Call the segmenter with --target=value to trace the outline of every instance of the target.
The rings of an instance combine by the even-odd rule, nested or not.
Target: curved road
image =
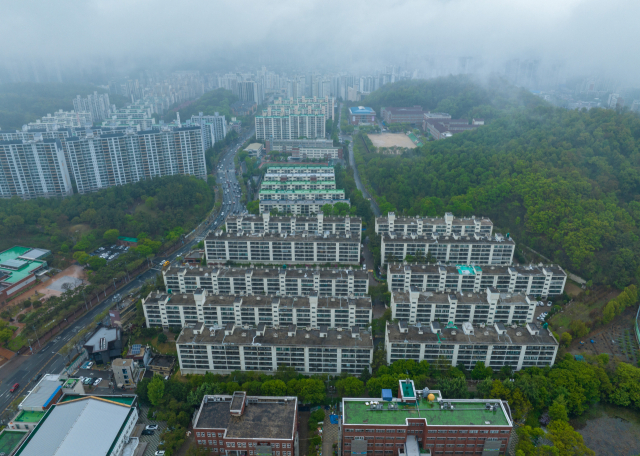
[[[40,345],[37,340],[32,340],[32,346],[36,352],[31,355],[16,355],[0,368],[0,413],[5,411],[12,401],[28,392],[35,384],[35,379],[38,374],[53,373],[60,373],[65,365],[65,357],[60,354],[60,350],[73,336],[86,327],[93,324],[93,320],[98,314],[115,304],[112,297],[91,308],[86,313],[60,332],[54,339]],[[245,209],[240,202],[240,197],[230,189],[240,189],[235,175],[233,158],[244,141],[253,135],[252,129],[230,147],[221,160],[218,172],[218,180],[228,192],[223,192],[223,203],[222,210],[203,231],[204,235],[199,236],[188,242],[184,242],[184,246],[166,257],[156,257],[153,261],[158,262],[170,261],[189,252],[194,245],[204,238],[209,230],[215,229],[224,223],[225,215],[244,212]],[[153,280],[161,269],[151,268],[130,281],[127,285],[119,289],[117,293],[123,296],[133,293],[148,280]],[[12,394],[9,390],[16,382],[20,385],[17,391]],[[7,420],[13,417],[2,416]]]

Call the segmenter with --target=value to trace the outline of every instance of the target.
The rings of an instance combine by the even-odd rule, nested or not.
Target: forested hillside
[[[42,84],[30,83],[6,83],[0,85],[0,129],[5,130],[12,130],[19,129],[24,125],[50,113],[60,110],[73,110],[73,99],[78,95],[84,97],[96,91],[100,94],[107,91],[92,85],[65,83],[46,83]],[[120,107],[127,102],[127,98],[109,94],[110,102]]]
[[[238,97],[228,90],[220,88],[206,93],[192,103],[185,107],[179,109],[181,120],[184,121],[191,118],[192,115],[197,115],[201,112],[206,115],[213,115],[217,112],[226,116],[229,121],[231,114],[230,105],[237,101]],[[176,112],[172,109],[167,112],[164,116],[164,121],[169,122],[175,120],[176,116]]]
[[[45,248],[66,253],[82,242],[88,244],[79,249],[89,251],[95,240],[101,241],[105,230],[117,229],[120,235],[137,237],[142,233],[150,238],[163,241],[172,232],[187,232],[197,225],[213,207],[214,195],[207,183],[194,177],[178,175],[164,177],[121,186],[112,187],[98,192],[84,195],[77,194],[66,199],[40,199],[26,201],[18,198],[0,199],[0,251],[17,244]]]
[[[388,85],[369,97],[391,106],[420,104],[424,100],[434,100],[436,110],[449,111],[455,117],[484,106],[493,112],[493,120],[478,130],[457,135],[446,140],[426,143],[421,149],[401,157],[357,153],[360,173],[387,210],[414,215],[441,215],[447,210],[459,215],[490,216],[502,232],[510,232],[515,239],[595,282],[613,284],[621,289],[635,279],[639,267],[640,236],[640,118],[632,113],[598,109],[585,112],[570,111],[550,106],[528,94],[507,88],[499,93],[507,94],[494,103],[492,97],[497,89],[487,89],[459,78]],[[394,86],[398,87],[398,96],[394,100]],[[456,112],[446,106],[455,106]]]

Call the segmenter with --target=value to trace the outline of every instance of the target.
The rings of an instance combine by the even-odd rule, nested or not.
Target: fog
[[[543,73],[558,82],[573,77],[611,78],[623,84],[632,84],[640,75],[640,41],[636,36],[635,23],[640,15],[640,2],[621,0],[546,0],[526,1],[504,0],[402,0],[394,1],[348,0],[215,1],[121,0],[60,0],[55,2],[3,1],[2,8],[0,67],[5,69],[0,83],[10,79],[22,68],[37,65],[55,68],[54,72],[67,75],[88,70],[109,75],[150,67],[169,69],[200,69],[208,71],[225,71],[266,65],[275,70],[368,71],[389,64],[398,65],[409,71],[418,70],[429,76],[452,72],[482,73],[503,72],[511,59],[534,60]]]

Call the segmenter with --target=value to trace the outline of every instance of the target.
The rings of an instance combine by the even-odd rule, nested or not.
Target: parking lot
[[[89,254],[92,256],[98,256],[105,259],[109,262],[116,258],[120,255],[128,251],[129,247],[121,245],[113,245],[109,247],[100,247]]]
[[[543,300],[539,301],[534,314],[535,322],[542,324],[545,322],[546,313],[547,315],[551,311],[552,307],[548,305],[551,301]],[[542,303],[542,305],[539,304]]]
[[[160,435],[166,428],[166,422],[162,422],[148,419],[147,414],[149,407],[141,404],[140,409],[140,413],[138,423],[145,425],[154,424],[158,425],[158,429],[154,431],[153,435],[140,435],[140,442],[147,442],[147,447],[145,451],[144,456],[153,456],[157,448],[161,441]]]

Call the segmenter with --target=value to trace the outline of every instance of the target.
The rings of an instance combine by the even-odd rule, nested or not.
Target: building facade
[[[431,291],[444,292],[448,290],[462,292],[468,291],[477,292],[493,286],[501,292],[516,293],[523,293],[529,295],[546,297],[563,294],[568,274],[558,265],[545,265],[479,266],[468,265],[412,264],[389,263],[387,269],[389,291],[402,291],[407,292],[414,288],[420,291]]]
[[[321,189],[299,190],[279,190],[263,189],[261,188],[258,196],[260,200],[285,200],[289,201],[302,200],[345,200],[345,192],[341,189]]]
[[[492,236],[493,224],[489,218],[477,218],[473,216],[469,218],[462,218],[454,217],[452,213],[446,213],[444,217],[396,217],[394,212],[389,212],[386,217],[376,217],[375,222],[375,234],[393,233],[409,235],[414,234],[423,235],[423,234],[446,235],[464,235],[477,234],[483,236]]]
[[[313,138],[324,138],[326,133],[326,116],[323,114],[290,114],[286,115],[280,112],[266,112],[259,116],[255,116],[256,140],[265,140],[271,138],[279,140],[282,139],[294,139],[302,137]]]
[[[217,141],[221,141],[226,137],[227,131],[227,123],[224,115],[220,115],[217,111],[212,115],[204,115],[201,111],[198,116],[193,115],[190,120],[191,124],[196,124],[202,126],[208,126],[207,135],[208,138],[206,144],[205,150],[212,146]]]
[[[226,231],[230,233],[235,233],[239,231],[252,232],[262,231],[272,233],[297,232],[307,231],[312,232],[328,232],[332,234],[342,234],[351,233],[352,236],[359,237],[362,230],[362,221],[360,217],[346,216],[347,217],[329,216],[324,216],[323,212],[311,217],[278,217],[272,216],[268,213],[260,215],[231,215],[227,217],[225,221]]]
[[[318,292],[321,297],[325,296],[336,297],[363,296],[368,293],[368,272],[358,269],[321,268],[315,269],[291,267],[287,268],[275,267],[271,268],[255,267],[246,268],[205,266],[201,267],[188,267],[171,265],[162,272],[166,289],[174,293],[191,293],[200,288],[206,290],[209,295],[216,294],[243,295],[307,296],[314,291]]]
[[[325,181],[329,180],[335,182],[335,175],[331,169],[331,172],[315,173],[307,173],[303,174],[297,173],[279,173],[271,172],[267,171],[264,176],[264,181],[278,181],[285,182],[290,180],[297,181]]]
[[[65,157],[60,141],[56,139],[38,139],[26,141],[18,140],[0,141],[0,196],[7,199],[16,196],[25,199],[63,197],[72,195],[73,191]]]
[[[360,259],[360,236],[353,238],[350,233],[343,235],[333,234],[289,233],[274,234],[268,233],[246,233],[242,231],[235,233],[228,233],[218,230],[204,238],[207,263],[216,263],[229,261],[286,264],[304,263],[325,263],[358,264]]]
[[[445,399],[439,390],[416,390],[412,380],[400,380],[395,397],[392,390],[383,390],[382,398],[342,398],[341,438],[342,454],[346,456],[365,455],[384,456],[428,456],[456,454],[487,455],[508,455],[509,440],[513,425],[508,404],[499,399]]]
[[[434,321],[426,325],[417,324],[413,326],[401,321],[397,323],[388,322],[385,337],[385,345],[388,363],[403,359],[412,359],[418,362],[424,360],[432,364],[442,363],[454,366],[462,365],[471,370],[479,360],[496,371],[503,366],[509,366],[515,370],[534,366],[542,368],[553,365],[559,345],[551,331],[534,323],[527,323],[525,327],[513,325],[508,327],[501,323],[474,325],[468,322],[462,324],[460,329],[457,325],[445,325]]]
[[[316,200],[308,200],[304,199],[292,200],[272,200],[267,199],[259,201],[259,210],[260,214],[264,214],[274,212],[281,214],[287,214],[308,216],[322,213],[322,207],[327,204],[334,205],[337,203],[341,203],[350,205],[350,201],[348,199]]]
[[[92,123],[92,114],[88,111],[64,111],[61,109],[52,115],[48,114],[35,122],[29,122],[28,127],[37,129],[44,128],[60,127],[73,128],[80,128],[91,127]]]
[[[89,94],[86,98],[82,98],[79,94],[73,101],[73,105],[76,112],[91,112],[92,122],[99,122],[110,118],[111,114],[115,107],[115,105],[111,105],[108,93],[99,94],[94,90],[94,94]]]
[[[181,374],[203,374],[207,372],[229,373],[237,370],[246,371],[276,372],[279,366],[293,367],[296,371],[308,375],[319,373],[338,375],[343,372],[358,375],[365,369],[369,369],[373,358],[373,339],[371,334],[356,327],[346,331],[340,329],[329,329],[297,328],[295,324],[284,328],[270,328],[263,325],[256,329],[245,328],[228,323],[224,328],[206,327],[201,322],[185,326],[176,340]]]
[[[346,329],[356,326],[363,328],[369,327],[372,317],[372,306],[370,297],[319,297],[317,291],[310,291],[308,296],[287,297],[283,296],[229,295],[214,295],[201,288],[192,293],[171,295],[152,291],[143,301],[143,309],[148,327],[183,327],[188,323],[201,322],[208,326],[217,326],[222,327],[229,323],[244,327],[257,327],[262,324],[272,327],[293,325],[318,328],[321,324],[329,327]]]
[[[363,124],[367,125],[375,123],[376,112],[370,107],[359,106],[349,108],[349,123],[352,125],[358,125]]]
[[[497,233],[494,237],[475,234],[469,235],[436,235],[432,234],[420,235],[415,234],[407,235],[398,235],[394,233],[384,233],[381,237],[381,255],[383,262],[400,261],[411,256],[456,264],[495,265],[512,265],[516,242]]]
[[[422,124],[424,112],[421,106],[415,106],[413,107],[383,107],[381,110],[381,118],[386,124],[399,123]]]
[[[261,184],[261,189],[268,190],[319,190],[336,189],[336,181],[313,181],[309,180],[305,181],[285,180],[284,181],[278,180],[263,180]]]
[[[140,378],[141,370],[137,362],[132,359],[126,359],[118,358],[113,360],[111,367],[114,377],[114,381],[117,388],[135,388]]]
[[[469,322],[476,324],[492,324],[496,322],[507,324],[533,322],[535,309],[539,302],[529,295],[517,293],[500,293],[496,288],[488,288],[479,293],[441,292],[423,292],[413,289],[408,292],[391,292],[391,306],[393,319],[405,321],[411,324],[420,323],[424,325],[432,321],[451,322],[458,324]]]
[[[238,391],[231,396],[225,395],[205,395],[193,421],[193,430],[197,446],[213,455],[240,456],[299,456],[298,419],[298,410],[297,397],[247,396],[246,392]]]

